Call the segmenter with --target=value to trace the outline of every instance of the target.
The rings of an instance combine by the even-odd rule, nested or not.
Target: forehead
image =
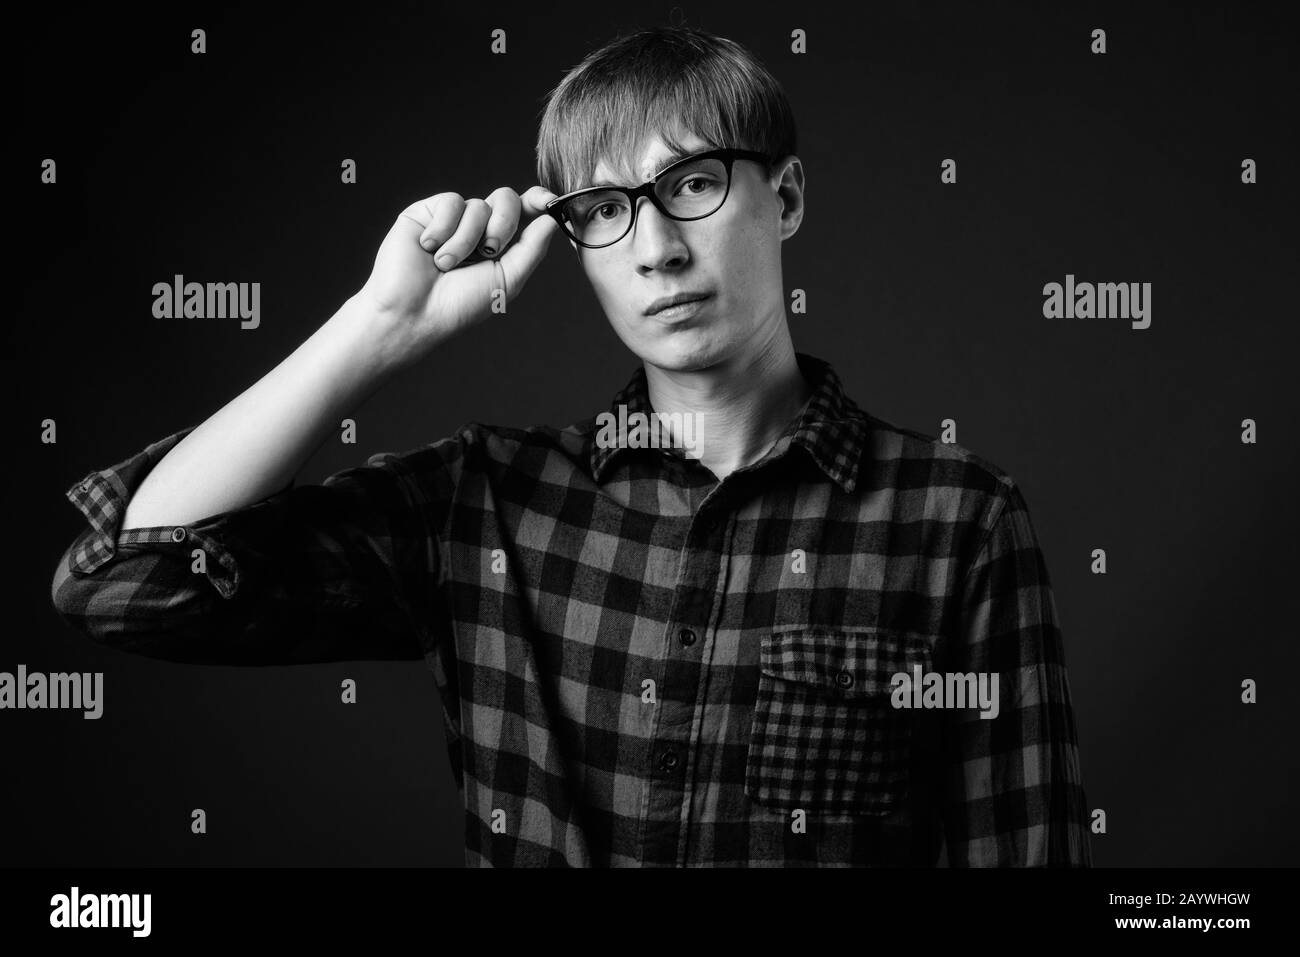
[[[678,135],[677,141],[683,145],[681,151],[675,150],[663,141],[662,135],[656,135],[645,142],[641,154],[632,164],[638,183],[649,180],[659,171],[681,157],[705,150],[710,145],[699,136],[692,133]],[[597,164],[593,174],[591,185],[617,185],[626,177],[610,164],[607,158],[602,158]],[[626,183],[620,185],[636,185]]]

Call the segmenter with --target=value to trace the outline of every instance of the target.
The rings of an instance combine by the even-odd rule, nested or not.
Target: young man
[[[861,412],[827,363],[792,349],[779,253],[804,216],[804,182],[791,110],[777,81],[740,45],[684,27],[624,36],[589,56],[551,94],[538,139],[539,183],[520,197],[506,186],[479,200],[443,192],[403,211],[384,240],[367,284],[287,360],[201,425],[172,435],[67,492],[91,522],[56,569],[52,599],[65,619],[110,646],[175,661],[273,663],[424,656],[442,692],[448,744],[465,808],[466,861],[472,865],[933,865],[1083,865],[1091,863],[1072,709],[1051,586],[1021,492],[1006,473],[975,455]],[[381,454],[316,486],[294,486],[292,475],[354,405],[461,328],[489,317],[494,296],[517,296],[558,230],[572,246],[617,334],[643,365],[602,415],[563,429],[467,426],[453,436],[401,455]],[[649,442],[637,413],[677,417],[676,449]]]

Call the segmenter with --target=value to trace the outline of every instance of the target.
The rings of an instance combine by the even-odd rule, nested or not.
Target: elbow
[[[76,542],[61,557],[54,570],[50,586],[50,598],[54,610],[68,627],[99,645],[130,653],[171,660],[185,660],[175,656],[175,637],[205,620],[210,608],[201,583],[187,577],[182,579],[165,557],[153,553],[118,557],[89,572],[75,570]]]
[[[73,572],[73,555],[77,547],[75,543],[62,553],[54,570],[50,586],[50,597],[53,608],[65,624],[79,632],[87,635],[87,609],[93,602],[95,584]]]

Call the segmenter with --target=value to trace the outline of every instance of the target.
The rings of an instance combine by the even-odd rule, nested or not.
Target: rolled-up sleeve
[[[363,466],[338,472],[319,485],[288,484],[259,502],[184,525],[121,529],[128,502],[148,472],[193,429],[187,428],[151,445],[115,466],[92,472],[64,493],[88,523],[60,558],[51,585],[52,602],[64,621],[96,642],[131,653],[172,661],[229,664],[285,664],[364,659],[419,659],[432,635],[440,557],[440,531],[461,460],[461,443],[453,437],[405,454],[380,453],[369,458]]]
[[[1078,742],[1058,615],[1046,564],[1022,493],[1016,485],[1008,483],[990,506],[986,535],[966,575],[962,595],[962,630],[945,667],[960,673],[998,674],[998,711],[995,718],[980,717],[980,710],[951,710],[944,715],[946,781],[944,805],[948,863],[952,866],[1092,866],[1087,803],[1082,783]]]

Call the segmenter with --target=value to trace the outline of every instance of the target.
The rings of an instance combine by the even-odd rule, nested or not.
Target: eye
[[[602,218],[598,215],[600,210],[612,208],[615,216],[621,213],[622,209],[617,203],[610,202],[606,202],[593,207],[586,216],[586,220],[590,222],[594,219]]]
[[[679,184],[679,191],[683,190],[692,195],[698,195],[704,191],[718,184],[715,180],[701,174],[696,174],[688,177]],[[698,184],[699,189],[692,189],[690,184]]]

